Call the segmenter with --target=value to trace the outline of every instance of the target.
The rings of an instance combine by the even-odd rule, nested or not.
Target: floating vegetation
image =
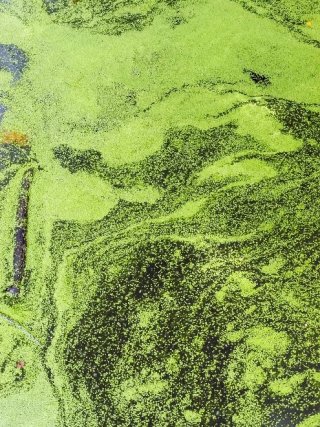
[[[0,275],[3,291],[0,295],[0,397],[1,421],[4,425],[67,426],[113,427],[154,426],[316,427],[319,423],[319,311],[320,113],[319,94],[318,5],[308,2],[248,0],[118,1],[13,0],[1,5],[0,24],[4,30],[1,65],[5,77],[13,77],[2,92],[0,162]],[[23,62],[8,48],[15,45],[26,56]],[[23,411],[17,411],[17,399],[25,401]]]

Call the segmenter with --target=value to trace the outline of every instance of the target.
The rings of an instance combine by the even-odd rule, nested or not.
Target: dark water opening
[[[0,124],[6,111],[6,107],[4,105],[0,105]]]
[[[25,270],[26,265],[27,243],[28,208],[29,196],[29,192],[33,176],[33,170],[29,169],[25,174],[23,178],[20,196],[18,205],[17,214],[17,224],[15,232],[14,250],[13,259],[13,281],[15,285],[19,287],[23,281]]]
[[[46,9],[46,10],[49,14],[57,12],[60,8],[62,6],[66,6],[66,2],[65,1],[57,0],[44,0],[44,5]]]
[[[252,70],[244,69],[244,73],[248,74],[251,80],[256,84],[262,86],[267,86],[271,84],[271,81],[269,77],[265,75],[261,74],[258,73]]]
[[[0,44],[0,69],[7,71],[11,73],[14,81],[20,79],[24,70],[28,63],[28,59],[25,53],[21,49],[16,46],[12,44]]]

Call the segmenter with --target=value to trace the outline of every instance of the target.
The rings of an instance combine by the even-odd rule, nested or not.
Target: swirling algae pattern
[[[286,0],[1,0],[0,5],[0,257],[0,425],[4,427],[220,426],[251,427],[315,427],[320,425],[319,321],[320,103],[320,1]]]

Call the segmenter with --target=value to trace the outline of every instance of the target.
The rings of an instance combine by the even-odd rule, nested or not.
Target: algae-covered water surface
[[[320,0],[1,0],[0,11],[0,427],[183,427],[187,426],[284,427],[320,427],[319,285],[320,281]]]

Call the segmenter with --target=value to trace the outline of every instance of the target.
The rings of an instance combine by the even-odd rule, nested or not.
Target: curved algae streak
[[[10,317],[2,313],[0,313],[0,320],[2,320],[6,322],[8,324],[16,328],[17,329],[24,335],[33,343],[37,346],[39,347],[43,347],[39,340],[36,338],[25,328],[18,322]]]

